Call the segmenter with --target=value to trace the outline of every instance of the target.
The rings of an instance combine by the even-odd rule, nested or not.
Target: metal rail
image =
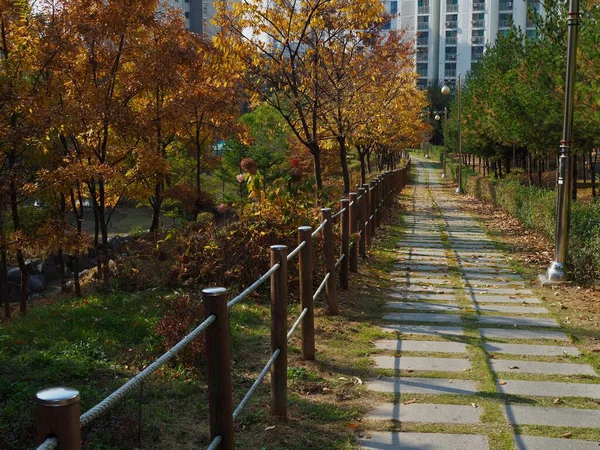
[[[302,321],[308,312],[308,308],[304,308],[303,310],[291,328],[287,335],[287,339],[289,342],[289,340],[292,336],[296,330],[299,325]]]
[[[236,296],[236,297],[229,301],[227,305],[228,309],[232,308],[236,304],[242,300],[246,298],[268,279],[269,277],[279,269],[280,265],[279,263],[274,265],[263,275],[250,286],[245,290]]]
[[[271,356],[271,357],[259,375],[238,406],[233,413],[233,419],[235,420],[239,415],[258,387],[279,355],[280,353],[280,349],[276,349]]]
[[[58,439],[55,437],[49,437],[41,444],[37,447],[37,450],[52,450],[58,448]]]
[[[168,351],[118,389],[111,394],[95,406],[80,416],[81,426],[84,427],[99,417],[120,401],[124,396],[137,387],[150,375],[171,359],[181,350],[214,322],[217,318],[214,314],[206,319],[197,327]]]
[[[335,219],[340,216],[345,212],[346,208],[342,208],[341,210],[336,213],[332,215],[332,220]]]
[[[324,278],[321,284],[313,296],[313,300],[316,300],[321,292],[325,286],[327,281],[329,278],[331,274],[331,272],[329,272]]]
[[[207,449],[208,450],[216,450],[223,439],[221,435],[217,435],[213,440]]]
[[[306,245],[306,241],[302,241],[298,246],[287,255],[287,261],[290,261],[293,257],[297,255],[302,248]]]
[[[313,238],[317,236],[320,231],[324,228],[327,223],[327,219],[326,219],[313,231],[311,235]]]
[[[335,266],[337,269],[343,260],[345,256],[345,254],[342,254],[338,260],[336,261]]]

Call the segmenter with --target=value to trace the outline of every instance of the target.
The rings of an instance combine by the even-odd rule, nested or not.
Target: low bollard
[[[313,253],[312,246],[312,228],[309,226],[303,226],[298,228],[298,244],[305,242],[304,248],[300,249],[299,258],[299,276],[300,298],[300,313],[306,308],[307,313],[302,322],[302,353],[305,360],[315,360],[314,314],[313,287],[313,266],[312,257]]]
[[[279,349],[280,353],[271,368],[271,413],[282,420],[287,421],[287,298],[287,245],[272,245],[270,249],[270,262],[272,267],[276,264],[280,264],[279,269],[271,275],[270,281],[271,293],[271,330],[270,349],[272,353]]]
[[[54,387],[38,391],[35,397],[35,410],[38,443],[42,443],[46,438],[53,436],[57,438],[60,450],[80,450],[82,445],[81,434],[80,409],[80,393],[75,389],[67,387]]]

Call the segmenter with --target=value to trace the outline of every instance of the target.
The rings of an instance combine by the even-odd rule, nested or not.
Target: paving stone
[[[497,385],[499,392],[511,395],[531,396],[554,397],[587,397],[596,399],[600,399],[600,384],[573,383],[557,382],[514,380],[505,380],[506,385]]]
[[[597,428],[600,424],[600,410],[567,408],[557,407],[547,407],[512,405],[504,405],[504,411],[509,423],[519,425],[525,424],[567,427]],[[402,410],[399,414],[402,415]]]
[[[573,439],[559,438],[552,438],[536,436],[515,436],[515,441],[517,450],[594,450],[598,450],[599,446],[598,441],[589,441]],[[386,447],[380,447],[381,450]]]
[[[575,356],[580,354],[579,350],[575,347],[571,346],[536,345],[526,344],[489,343],[488,343],[484,343],[484,348],[487,352],[496,353],[522,355],[556,356],[566,355]]]
[[[478,305],[477,309],[484,312],[497,312],[502,313],[525,314],[547,314],[550,312],[544,307],[513,306],[489,305]]]
[[[377,368],[384,369],[393,369],[399,371],[405,371],[411,369],[415,371],[428,371],[451,372],[460,372],[465,371],[471,368],[471,364],[469,360],[465,359],[455,358],[418,357],[406,356],[398,357],[386,355],[373,356]]]
[[[528,304],[541,303],[541,301],[534,297],[520,297],[501,295],[494,295],[477,294],[469,296],[474,301],[478,303],[524,303]]]
[[[409,302],[396,302],[388,301],[385,306],[393,309],[410,310],[435,311],[458,311],[458,305],[454,304],[442,304],[438,303],[418,302],[411,303]]]
[[[376,348],[398,352],[404,351],[427,352],[454,353],[467,353],[466,344],[458,342],[430,341],[409,340],[401,339],[395,340],[379,340],[375,342]]]
[[[477,385],[475,381],[467,380],[450,380],[446,378],[426,378],[404,377],[382,377],[381,379],[370,381],[366,383],[368,389],[378,392],[401,394],[406,393],[436,394],[461,394],[469,395],[477,393]]]
[[[447,450],[450,448],[454,448],[474,450],[485,450],[489,449],[489,445],[487,437],[482,435],[458,434],[436,433],[396,432],[369,432],[370,439],[359,439],[358,442],[364,448],[370,450],[397,450],[401,449],[442,450]]]
[[[511,295],[516,296],[520,295],[524,296],[533,297],[534,293],[528,289],[503,288],[499,288],[476,286],[467,286],[466,291],[467,295],[473,294],[476,295],[482,294],[495,295]]]
[[[441,264],[437,265],[429,264],[398,264],[396,267],[397,270],[401,270],[413,272],[432,272],[437,274],[442,273],[447,273],[449,270],[447,265]]]
[[[433,277],[429,278],[425,277],[402,277],[400,278],[392,278],[392,281],[400,281],[409,284],[420,284],[429,285],[433,284],[440,285],[438,284],[444,285],[446,284],[452,286],[452,280],[448,277]]]
[[[387,332],[399,332],[403,334],[430,335],[429,336],[451,335],[455,336],[464,334],[464,329],[460,327],[452,327],[432,325],[423,325],[401,324],[396,325],[389,325],[380,327],[381,330]]]
[[[517,329],[518,328],[510,329],[487,328],[480,328],[479,330],[482,336],[487,339],[548,339],[564,341],[569,341],[568,337],[564,332],[560,331],[531,330]]]
[[[477,317],[478,323],[483,324],[503,325],[518,326],[547,327],[560,327],[557,321],[550,318],[526,317],[494,316],[482,315]]]
[[[491,361],[491,367],[493,371],[498,372],[524,373],[541,374],[574,375],[585,375],[598,376],[591,366],[584,364],[563,363],[545,362],[532,361],[495,359]],[[511,369],[511,367],[518,367],[518,369]]]
[[[383,316],[384,320],[396,321],[429,322],[454,323],[461,323],[461,319],[459,316],[447,314],[423,313],[388,313]]]
[[[425,300],[446,301],[454,301],[457,297],[453,294],[440,294],[433,292],[430,293],[426,292],[421,293],[411,293],[405,294],[403,298],[409,301],[414,300],[418,301],[419,300]]]
[[[477,423],[482,412],[482,409],[464,405],[428,404],[415,403],[407,405],[400,403],[383,403],[365,417],[368,420],[395,420],[401,422],[436,423],[443,423],[462,424]]]
[[[490,273],[483,271],[471,271],[469,272],[463,271],[462,276],[467,279],[479,279],[485,282],[503,281],[507,282],[516,280],[517,281],[523,281],[520,275],[514,274],[509,274],[501,272],[499,273]]]

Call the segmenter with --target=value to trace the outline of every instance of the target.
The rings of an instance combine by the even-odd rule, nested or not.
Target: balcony
[[[483,45],[485,42],[485,37],[483,36],[473,36],[471,39],[471,43],[474,45]]]
[[[418,38],[417,41],[417,46],[428,46],[429,43],[428,38],[424,37],[426,38]]]
[[[429,22],[418,22],[417,25],[417,29],[420,30],[428,30],[429,28]]]
[[[446,29],[454,29],[458,28],[458,22],[456,21],[446,21],[445,24]]]
[[[457,54],[455,53],[449,53],[445,55],[445,61],[451,62],[455,62],[457,58]]]
[[[501,19],[500,21],[499,19],[498,26],[500,28],[509,28],[511,25],[512,20],[505,19]]]
[[[457,4],[447,4],[446,7],[446,12],[449,13],[457,13],[459,10],[459,5]]]
[[[445,79],[446,78],[456,78],[456,69],[446,69],[444,72]]]
[[[485,20],[472,20],[471,23],[472,28],[485,28]]]
[[[419,62],[427,62],[428,60],[428,53],[417,53],[416,60]]]
[[[484,52],[476,52],[472,53],[472,62],[476,62],[477,61],[482,57],[483,53]]]
[[[420,78],[427,78],[428,74],[428,70],[426,69],[417,69],[417,74],[418,74]]]
[[[536,28],[536,24],[528,17],[526,21],[526,28]]]
[[[430,7],[428,6],[419,6],[418,9],[418,14],[422,15],[426,15],[430,13]]]
[[[500,2],[499,5],[499,10],[501,11],[505,11],[509,10],[509,11],[513,9],[513,5],[512,2]]]
[[[446,37],[445,42],[446,45],[452,46],[456,46],[457,44],[457,37]]]
[[[485,3],[473,3],[473,11],[485,11]]]

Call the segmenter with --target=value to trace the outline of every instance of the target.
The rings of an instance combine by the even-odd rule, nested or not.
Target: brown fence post
[[[300,249],[299,258],[299,276],[300,298],[300,307],[301,313],[306,307],[307,313],[302,322],[302,352],[304,360],[315,360],[314,317],[313,286],[312,235],[311,237],[312,229],[310,226],[303,226],[298,228],[298,243],[306,242],[304,247]]]
[[[366,219],[366,211],[365,207],[366,203],[366,193],[365,189],[361,187],[358,190],[360,200],[359,201],[359,210],[358,214],[359,216],[358,225],[358,229],[360,234],[359,247],[359,252],[361,257],[366,257],[366,234],[367,234],[365,225]]]
[[[38,391],[35,397],[35,407],[36,423],[38,443],[42,443],[48,436],[53,436],[57,438],[60,450],[80,450],[82,445],[81,436],[80,409],[80,396],[78,391],[74,389],[66,387],[56,387]]]
[[[326,290],[328,298],[328,310],[330,314],[339,314],[339,309],[337,300],[336,283],[335,258],[334,253],[333,230],[333,226],[332,213],[330,208],[321,208],[321,221],[327,221],[323,229],[323,242],[326,271],[330,274],[326,284]]]
[[[272,245],[270,249],[270,259],[271,267],[280,263],[279,269],[271,275],[270,281],[271,295],[271,353],[279,349],[280,353],[271,368],[271,414],[287,421],[287,245]]]
[[[376,228],[380,227],[380,195],[379,197],[380,189],[380,180],[378,176],[375,180],[374,193],[374,197],[375,201],[374,208],[375,222]]]
[[[350,229],[350,236],[352,243],[350,250],[350,271],[354,273],[358,271],[358,242],[356,236],[357,232],[358,218],[358,193],[353,192],[349,194],[350,196],[350,204],[353,204],[350,207],[350,215],[349,219]]]
[[[365,222],[366,244],[367,248],[370,248],[372,244],[371,234],[371,224],[370,215],[371,205],[369,184],[363,184],[365,204]]]
[[[378,203],[379,209],[378,226],[381,226],[381,222],[383,215],[384,197],[383,192],[384,194],[384,177],[385,176],[381,175],[378,178]]]
[[[350,209],[349,205],[350,201],[347,199],[341,199],[341,207],[343,211],[341,215],[340,227],[341,229],[341,252],[344,256],[341,262],[340,271],[340,282],[342,289],[349,290],[349,261],[350,257],[349,252],[349,245],[350,225],[349,221],[350,215]]]
[[[370,195],[370,210],[369,214],[370,232],[371,236],[375,236],[376,232],[376,213],[375,213],[377,206],[376,201],[377,203],[376,194],[376,181],[371,179],[369,191]]]
[[[205,289],[202,291],[203,301],[204,317],[207,318],[213,314],[217,317],[216,321],[208,327],[205,333],[206,363],[207,367],[209,395],[210,436],[212,441],[217,435],[223,436],[219,449],[234,450],[233,408],[232,397],[231,364],[229,337],[229,324],[227,302],[227,289],[219,287]]]

